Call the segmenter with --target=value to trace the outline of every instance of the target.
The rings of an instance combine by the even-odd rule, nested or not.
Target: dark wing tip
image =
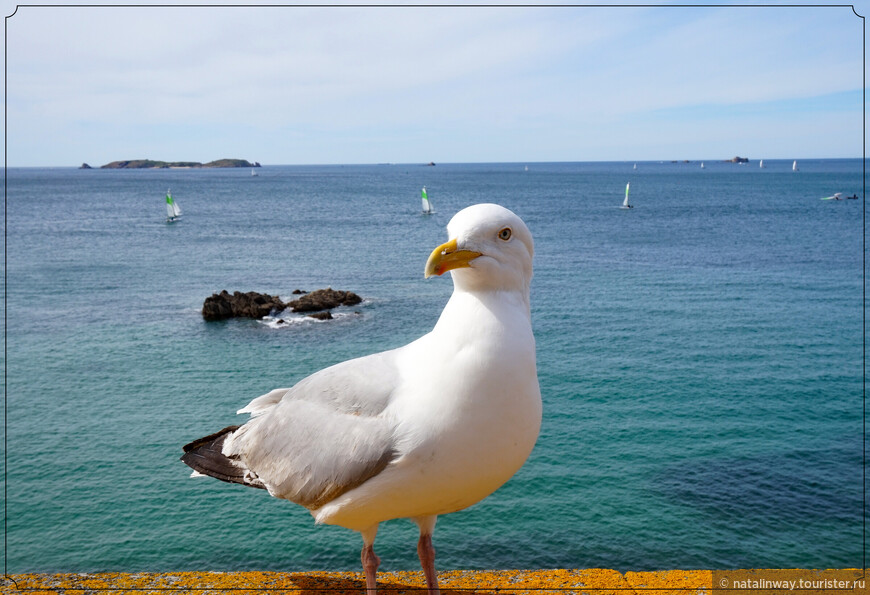
[[[233,426],[229,426],[219,431],[191,442],[183,446],[183,451],[187,453],[202,447],[206,446],[227,434],[239,429],[240,426],[237,425]],[[223,440],[219,441],[222,445]]]
[[[266,488],[255,476],[246,469],[245,465],[236,459],[225,456],[222,452],[222,448],[225,438],[241,426],[228,426],[222,430],[189,443],[183,447],[184,453],[180,460],[199,473],[210,476],[223,481],[261,488]]]

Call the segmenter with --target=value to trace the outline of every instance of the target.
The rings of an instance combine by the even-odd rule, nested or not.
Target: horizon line
[[[258,162],[260,167],[309,166],[411,166],[428,167],[440,165],[478,165],[501,164],[557,164],[580,163],[662,163],[675,164],[701,162],[718,163],[734,163],[731,158],[689,158],[675,159],[671,158],[635,159],[600,159],[578,160],[543,160],[477,161],[405,162],[355,162],[287,163],[270,163]],[[3,169],[90,169],[97,170],[102,169],[119,170],[130,169],[134,170],[141,169],[247,169],[247,167],[221,167],[201,168],[171,167],[163,168],[159,167],[151,168],[104,168],[100,166],[91,166],[84,168],[80,165],[6,165]],[[744,158],[751,162],[766,160],[770,161],[809,160],[863,160],[864,156],[842,157],[791,157],[782,157]]]

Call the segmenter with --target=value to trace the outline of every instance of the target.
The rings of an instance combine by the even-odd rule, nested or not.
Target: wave
[[[289,328],[302,325],[327,323],[353,317],[360,317],[363,315],[358,312],[331,312],[332,318],[323,320],[304,314],[291,313],[286,311],[274,315],[270,315],[257,320],[258,323],[273,329]]]

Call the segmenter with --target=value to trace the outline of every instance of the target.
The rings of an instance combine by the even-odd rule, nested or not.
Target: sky
[[[583,161],[760,158],[772,159],[862,157],[864,150],[864,22],[847,6],[675,6],[670,2],[624,7],[283,6],[241,7],[28,6],[2,0],[6,27],[6,163],[10,166],[98,166],[122,158],[205,162],[221,158],[238,158],[270,164]],[[870,18],[870,0],[854,3],[859,13]]]

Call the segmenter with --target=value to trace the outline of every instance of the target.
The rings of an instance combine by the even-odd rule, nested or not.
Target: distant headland
[[[100,169],[165,169],[169,168],[176,169],[205,168],[248,168],[261,167],[259,162],[251,162],[241,159],[221,159],[205,163],[184,161],[182,162],[169,162],[146,159],[141,159],[137,160],[130,160],[116,161],[100,166]],[[86,163],[83,163],[80,169],[94,169]]]

